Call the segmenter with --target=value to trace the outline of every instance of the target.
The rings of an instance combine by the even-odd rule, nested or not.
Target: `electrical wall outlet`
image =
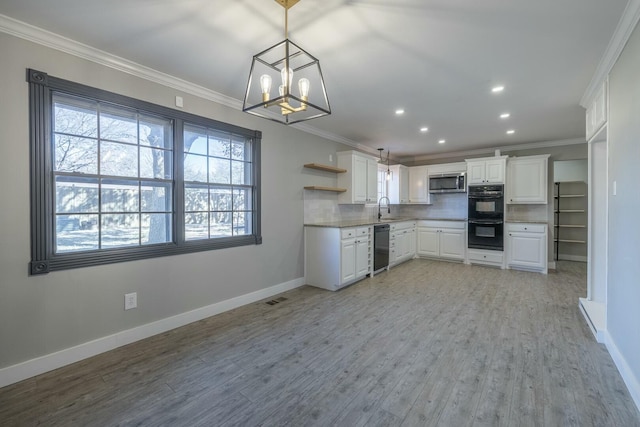
[[[125,294],[125,298],[124,309],[127,310],[137,308],[137,293],[135,292],[131,293]]]

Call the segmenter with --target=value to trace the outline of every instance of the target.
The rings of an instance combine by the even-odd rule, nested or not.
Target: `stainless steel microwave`
[[[451,173],[431,175],[429,177],[429,193],[462,193],[466,192],[466,172],[461,172],[459,173]]]

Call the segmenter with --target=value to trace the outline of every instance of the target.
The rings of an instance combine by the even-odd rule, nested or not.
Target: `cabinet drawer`
[[[409,221],[407,222],[403,222],[391,223],[390,226],[390,230],[393,231],[403,230],[410,229],[414,227],[415,227],[415,221]]]
[[[458,221],[436,220],[422,220],[417,222],[418,227],[425,227],[442,229],[443,228],[464,230],[466,225],[466,221]]]
[[[487,251],[477,252],[469,249],[468,254],[468,258],[470,261],[489,262],[498,264],[502,263],[503,259],[503,253],[501,252],[490,253]]]
[[[546,230],[546,225],[542,224],[528,224],[522,223],[520,224],[512,223],[507,225],[507,232],[521,232],[540,233],[544,233]]]
[[[367,227],[361,227],[356,229],[356,234],[358,237],[367,236],[369,233],[369,228]]]
[[[353,228],[349,229],[342,229],[341,232],[341,239],[347,239],[356,237],[356,234],[357,230]]]

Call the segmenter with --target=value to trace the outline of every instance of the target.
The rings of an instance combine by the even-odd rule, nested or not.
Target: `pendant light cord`
[[[289,8],[285,7],[285,40],[288,39],[288,9]]]

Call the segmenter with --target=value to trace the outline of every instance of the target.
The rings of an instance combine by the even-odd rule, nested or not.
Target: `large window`
[[[31,201],[32,247],[31,275],[69,268],[260,243],[260,188],[259,183],[260,133],[51,77],[33,70],[27,70],[30,89],[31,139]]]

